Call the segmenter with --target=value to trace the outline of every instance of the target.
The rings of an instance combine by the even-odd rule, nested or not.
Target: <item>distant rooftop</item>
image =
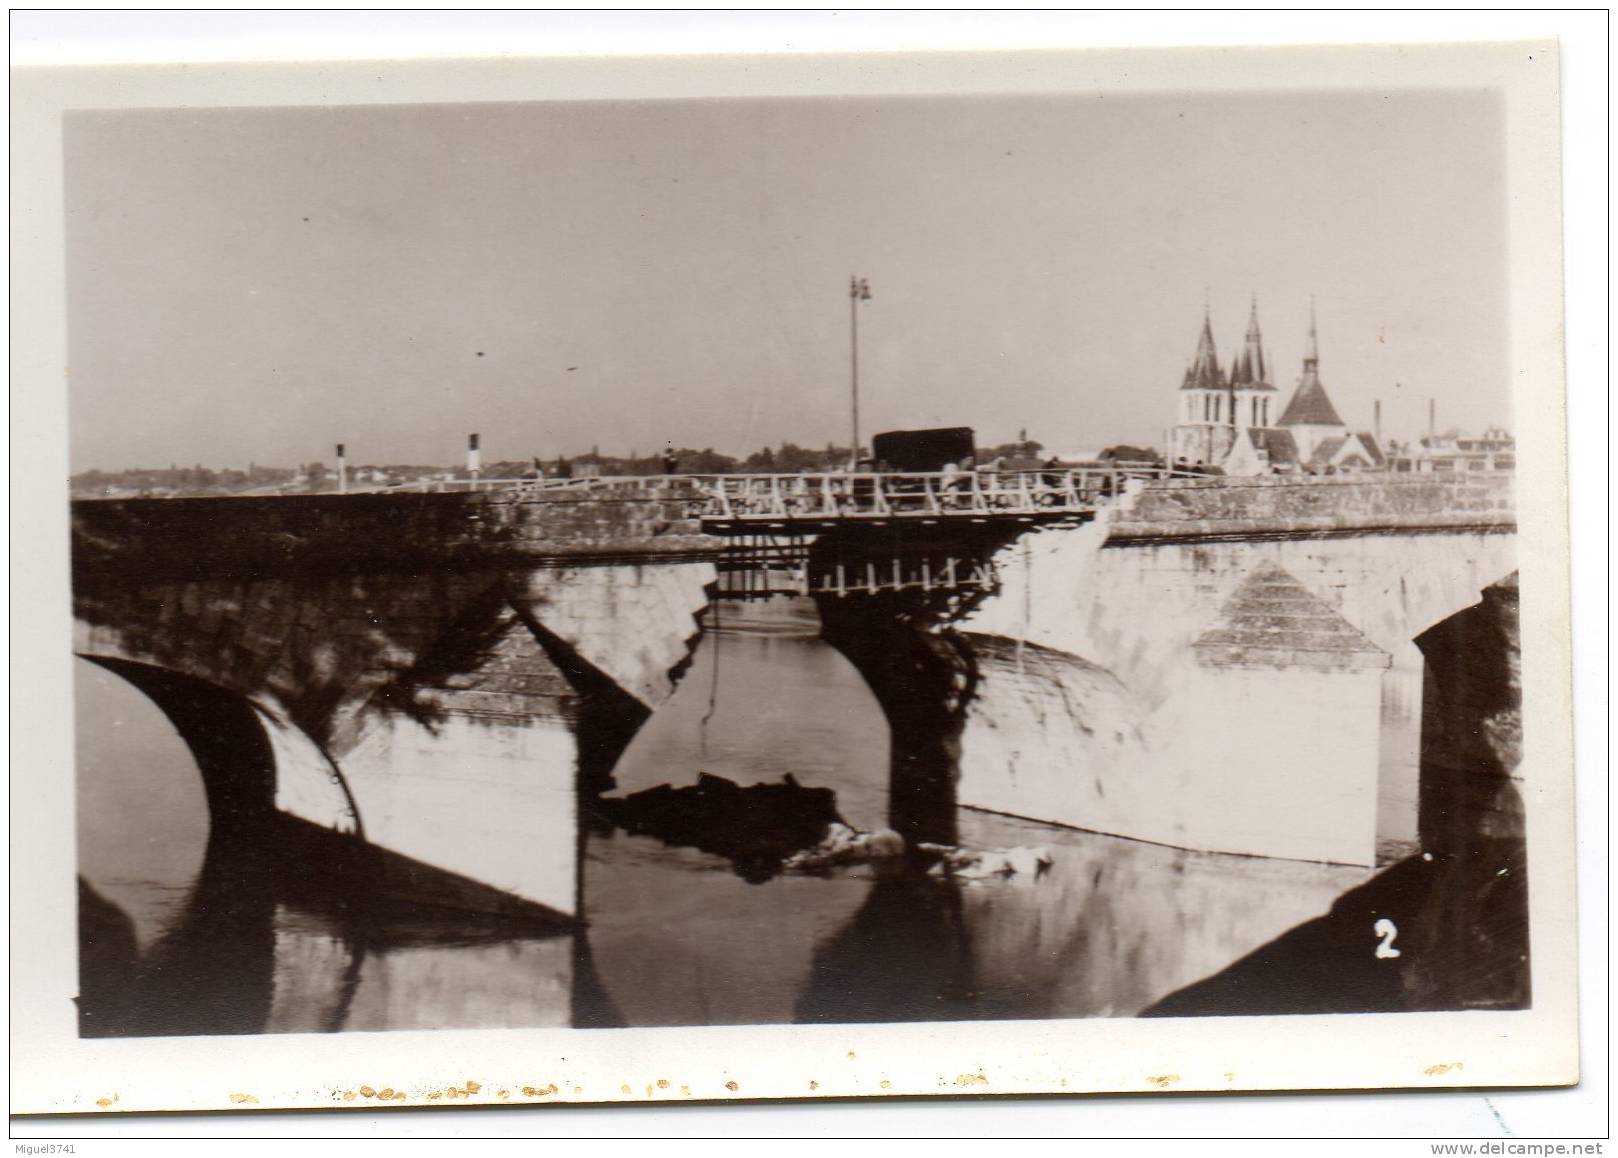
[[[1346,425],[1339,416],[1317,377],[1308,377],[1299,386],[1279,420],[1279,426],[1317,425],[1342,427]]]

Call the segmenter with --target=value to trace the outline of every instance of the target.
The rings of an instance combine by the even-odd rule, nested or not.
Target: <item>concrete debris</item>
[[[929,869],[930,874],[972,880],[1017,876],[1035,880],[1052,866],[1053,858],[1049,850],[1043,846],[990,850],[973,850],[921,843],[918,849],[936,854],[940,859]]]
[[[690,846],[728,858],[741,877],[758,884],[781,872],[811,874],[864,865],[881,874],[906,874],[924,869],[931,874],[967,881],[1013,877],[1032,882],[1052,864],[1052,855],[1044,846],[981,850],[926,843],[911,845],[892,829],[862,830],[849,825],[837,814],[835,794],[830,790],[804,787],[788,774],[780,784],[759,784],[744,788],[729,780],[702,773],[693,787],[660,786],[622,798],[596,798],[592,807],[599,816],[630,833],[654,836],[666,843]]]
[[[797,851],[819,849],[826,833],[839,827],[848,831],[837,812],[833,790],[803,787],[788,773],[779,784],[757,784],[744,788],[725,778],[700,772],[695,786],[678,788],[662,785],[622,798],[596,798],[592,810],[629,833],[654,836],[667,844],[690,846],[730,859],[738,875],[755,884],[769,879],[781,869],[783,859]]]
[[[831,824],[820,844],[787,857],[782,864],[783,871],[816,872],[851,865],[896,866],[907,858],[907,846],[900,834],[887,829],[865,832],[839,822]],[[1018,877],[1032,881],[1042,875],[1054,862],[1050,851],[1042,846],[987,850],[978,850],[919,842],[913,850],[932,863],[927,870],[930,874],[964,880]]]
[[[782,869],[789,871],[812,872],[849,864],[860,864],[896,860],[904,856],[906,847],[903,838],[892,830],[884,829],[868,832],[855,829],[841,822],[829,824],[826,834],[818,845],[795,853],[783,862]]]

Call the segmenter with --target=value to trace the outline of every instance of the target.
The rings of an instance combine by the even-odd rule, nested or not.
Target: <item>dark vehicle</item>
[[[891,431],[877,434],[872,437],[872,457],[880,470],[902,473],[924,473],[939,472],[950,466],[969,470],[975,459],[974,431],[966,427],[906,431]]]

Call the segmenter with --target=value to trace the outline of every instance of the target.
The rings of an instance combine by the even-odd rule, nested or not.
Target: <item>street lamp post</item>
[[[850,472],[858,471],[860,442],[859,427],[858,348],[858,330],[857,323],[859,302],[871,300],[868,280],[851,274],[850,287],[851,363],[852,434],[850,456]]]

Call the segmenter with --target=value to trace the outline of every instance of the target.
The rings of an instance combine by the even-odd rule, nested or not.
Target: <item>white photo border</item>
[[[1171,1090],[1307,1090],[1561,1084],[1577,1077],[1566,466],[1563,431],[1556,44],[1132,52],[1124,81],[1111,53],[804,57],[621,60],[431,61],[25,70],[14,75],[14,270],[13,387],[13,477],[36,480],[14,508],[14,547],[31,565],[13,574],[14,669],[24,661],[31,678],[14,688],[13,717],[29,726],[14,742],[13,799],[13,1110],[28,1113],[331,1106],[357,1084],[406,1091],[405,1105],[424,1105],[426,1092],[478,1083],[477,1104],[531,1100],[634,1101],[663,1098],[786,1098],[956,1093],[1151,1092],[1172,1074]],[[1518,494],[1525,680],[1534,1009],[1517,1013],[1405,1014],[1272,1018],[599,1030],[524,1030],[91,1041],[78,1038],[71,1000],[77,969],[74,881],[66,509],[52,480],[66,478],[60,111],[81,108],[802,95],[1047,92],[1295,89],[1305,77],[1310,88],[1498,86],[1507,96],[1511,214],[1511,341],[1519,450]],[[554,1085],[559,1094],[528,1100],[520,1090]],[[988,1087],[958,1085],[960,1075],[982,1073]]]

